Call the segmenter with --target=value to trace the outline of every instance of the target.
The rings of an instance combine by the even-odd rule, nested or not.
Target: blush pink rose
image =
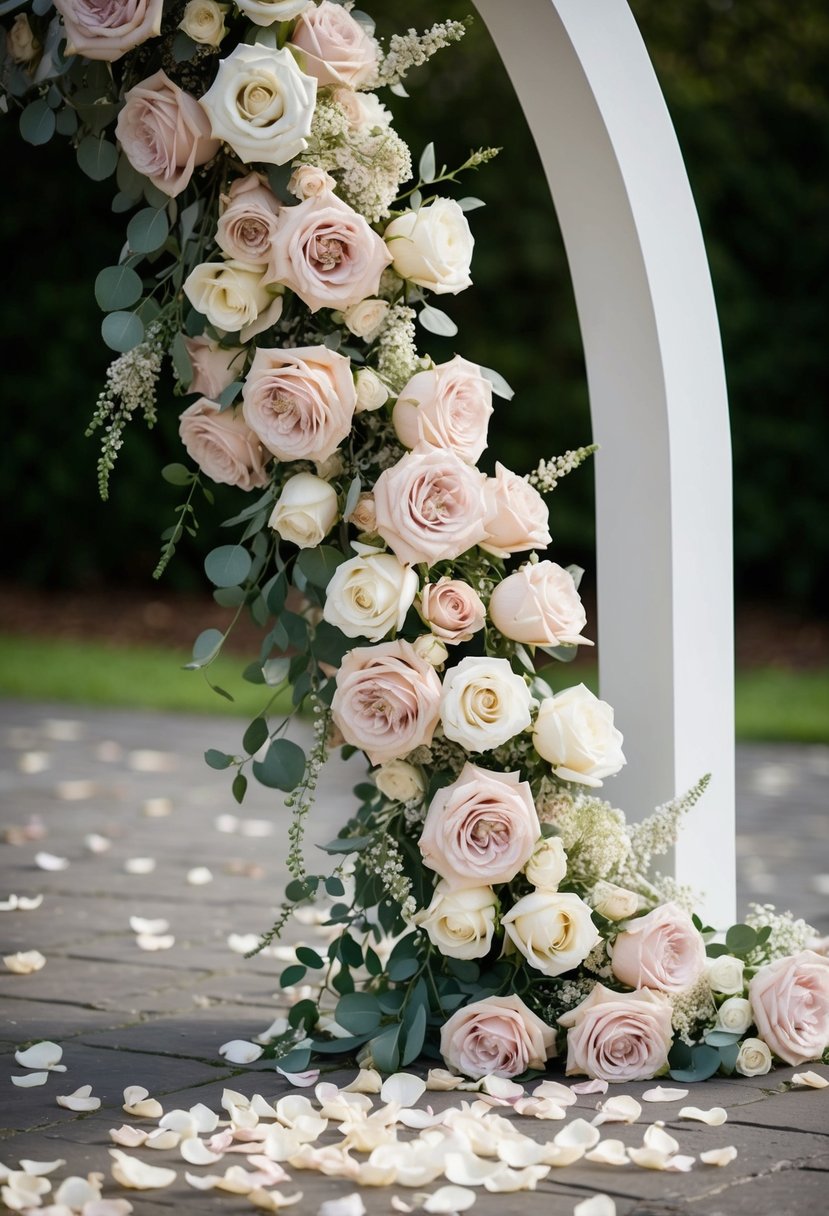
[[[665,1067],[673,1039],[672,1022],[672,1007],[667,997],[646,988],[630,993],[620,994],[597,984],[586,999],[559,1019],[559,1024],[568,1029],[566,1075],[585,1074],[591,1078],[613,1083],[649,1079]]]
[[[431,447],[450,449],[471,464],[476,464],[486,447],[489,417],[493,411],[491,383],[482,375],[478,366],[456,355],[451,361],[415,374],[401,391],[394,408],[393,423],[400,442],[407,448],[421,450]]]
[[[509,576],[496,586],[490,599],[489,614],[494,625],[506,637],[525,644],[551,646],[584,644],[593,645],[580,634],[586,623],[586,615],[572,576],[568,571],[551,561],[542,561],[535,564],[527,564]]]
[[[484,475],[450,451],[431,449],[426,452],[408,453],[396,464],[381,474],[374,488],[377,531],[402,562],[432,564],[457,557],[481,541],[484,534]]]
[[[448,1068],[474,1079],[490,1076],[510,1078],[521,1074],[529,1068],[544,1069],[547,1060],[556,1054],[555,1031],[528,1008],[517,995],[506,997],[491,997],[468,1004],[454,1013],[442,1027],[440,1051]]]
[[[529,783],[521,780],[518,772],[500,773],[485,770],[467,762],[456,781],[437,792],[430,805],[419,844],[425,865],[440,875],[451,890],[510,882],[531,857],[541,832]]]
[[[172,197],[177,196],[188,184],[195,168],[211,159],[219,151],[219,141],[211,137],[209,120],[196,100],[177,86],[160,70],[127,91],[116,125],[116,135],[129,162],[138,172],[148,177],[159,190]]]
[[[433,668],[418,656],[410,643],[398,640],[369,647],[358,647],[347,653],[336,675],[336,689],[331,708],[334,723],[348,743],[365,751],[373,765],[403,757],[420,745],[430,743],[439,716],[441,684]]]
[[[381,274],[392,259],[384,242],[363,217],[332,193],[325,192],[284,210],[276,235],[266,281],[282,283],[296,293],[313,313],[322,308],[344,309],[377,294]]]
[[[257,350],[243,389],[243,408],[245,420],[268,450],[283,461],[308,460],[321,462],[327,460],[350,431],[356,396],[349,360],[324,346],[292,349],[266,348]]]
[[[374,73],[378,57],[378,44],[342,5],[323,0],[318,6],[307,8],[296,24],[291,44],[303,52],[302,66],[307,73],[315,77],[320,85],[345,84],[355,88],[365,83]]]
[[[796,955],[777,960],[760,968],[750,982],[748,994],[757,1030],[773,1053],[790,1065],[798,1065],[820,1058],[829,1044],[829,959],[811,950],[804,950]]]
[[[420,615],[429,626],[434,635],[450,645],[467,641],[484,626],[486,610],[481,598],[470,585],[461,580],[444,577],[434,584],[426,584],[423,588],[420,599]]]
[[[524,479],[496,462],[496,476],[487,480],[485,493],[486,497],[485,537],[480,546],[497,557],[506,557],[516,552],[545,549],[551,542],[549,530],[549,511],[540,494]]]
[[[219,396],[237,377],[241,377],[244,361],[245,348],[241,347],[224,348],[214,340],[203,335],[193,338],[184,336],[184,343],[194,373],[188,391],[213,399]]]
[[[687,913],[674,903],[665,903],[648,913],[629,922],[626,929],[616,937],[612,950],[612,970],[617,979],[633,988],[646,987],[669,993],[681,993],[692,987],[706,971],[706,954],[704,941]]]
[[[180,436],[189,455],[204,473],[215,482],[232,485],[244,490],[264,487],[269,481],[265,466],[270,459],[270,454],[264,451],[257,437],[245,423],[240,413],[230,409],[222,411],[219,405],[202,397],[180,415]]]
[[[234,181],[227,194],[221,197],[221,213],[216,232],[216,242],[228,257],[249,263],[268,263],[271,258],[280,207],[279,201],[259,174],[252,173]]]
[[[128,51],[161,32],[163,0],[55,0],[55,7],[62,17],[67,34],[67,54],[77,54],[93,60],[117,61]]]

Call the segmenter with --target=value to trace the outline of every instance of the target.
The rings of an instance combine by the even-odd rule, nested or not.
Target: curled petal
[[[483,1184],[486,1190],[492,1193],[509,1193],[524,1190],[535,1190],[538,1182],[547,1176],[550,1167],[542,1165],[536,1165],[527,1167],[519,1171],[513,1170],[505,1166],[499,1173],[486,1177]]]
[[[131,916],[129,920],[130,927],[133,932],[140,935],[161,935],[166,933],[169,928],[169,922],[162,918],[152,919],[136,916]]]
[[[146,1141],[148,1137],[148,1133],[141,1129],[126,1125],[124,1125],[119,1128],[110,1128],[109,1133],[110,1139],[116,1144],[122,1147],[131,1148],[141,1147]]]
[[[500,1161],[484,1161],[473,1153],[450,1152],[446,1156],[444,1173],[450,1182],[463,1186],[479,1186],[484,1185],[485,1180],[492,1177],[508,1168]]]
[[[597,1079],[592,1079],[587,1081],[574,1084],[570,1087],[572,1093],[579,1095],[602,1094],[606,1093],[608,1088],[608,1081]]]
[[[653,1102],[670,1102],[682,1100],[688,1096],[689,1090],[685,1089],[656,1086],[646,1091],[641,1095],[642,1101]]]
[[[386,1079],[381,1088],[381,1100],[387,1103],[397,1102],[401,1107],[410,1107],[414,1105],[426,1090],[426,1084],[423,1079],[412,1074],[402,1073],[396,1073]]]
[[[276,1212],[286,1207],[292,1206],[300,1202],[303,1197],[303,1192],[298,1192],[288,1197],[277,1191],[270,1191],[257,1187],[250,1191],[247,1196],[249,1202],[260,1209],[271,1212]]]
[[[244,1040],[232,1040],[223,1044],[219,1049],[219,1053],[229,1062],[236,1064],[247,1064],[257,1061],[262,1055],[265,1048]]]
[[[689,1106],[681,1108],[679,1114],[679,1118],[689,1119],[702,1122],[710,1126],[720,1126],[726,1122],[728,1117],[727,1112],[723,1107],[714,1107],[706,1110],[696,1107]]]
[[[175,1132],[165,1129],[157,1128],[148,1134],[145,1145],[148,1149],[161,1150],[168,1150],[176,1147],[180,1141],[179,1135]]]
[[[60,857],[48,852],[43,851],[36,854],[35,859],[35,865],[40,869],[45,871],[58,872],[67,869],[70,863],[66,858]]]
[[[175,936],[170,934],[166,935],[140,934],[136,938],[136,943],[139,948],[146,951],[152,952],[169,949],[173,947],[175,943]]]
[[[180,1145],[180,1154],[187,1163],[194,1165],[212,1165],[221,1160],[223,1152],[212,1152],[203,1141],[195,1136],[182,1141]],[[174,1135],[176,1133],[168,1133]]]
[[[91,1096],[91,1085],[85,1085],[80,1087],[70,1095],[57,1096],[56,1101],[59,1106],[75,1111],[89,1112],[99,1109],[101,1104],[101,1099]]]
[[[534,1118],[558,1121],[566,1118],[566,1108],[554,1101],[534,1096],[518,1100],[514,1105],[515,1112],[520,1115]]]
[[[66,1071],[66,1065],[59,1065],[63,1052],[62,1047],[50,1041],[42,1041],[24,1050],[15,1050],[15,1059],[22,1067],[44,1070]]]
[[[791,1079],[793,1085],[819,1089],[829,1086],[829,1080],[824,1076],[813,1071],[808,1071],[794,1074]]]
[[[638,1101],[629,1095],[619,1095],[610,1098],[599,1107],[599,1112],[591,1122],[595,1127],[607,1122],[635,1123],[642,1111],[642,1107]]]
[[[700,1153],[700,1161],[704,1164],[712,1166],[722,1167],[731,1163],[737,1156],[737,1149],[733,1146],[728,1146],[718,1149],[710,1150]]]
[[[506,1078],[488,1074],[481,1082],[481,1090],[485,1093],[512,1103],[523,1097],[525,1092],[522,1086]]]
[[[168,1168],[151,1166],[116,1149],[109,1149],[113,1162],[111,1169],[113,1178],[122,1185],[129,1188],[142,1190],[163,1188],[172,1184],[176,1178],[176,1171]]]
[[[554,1138],[554,1144],[560,1147],[578,1147],[588,1152],[599,1142],[600,1136],[598,1129],[583,1119],[577,1118],[556,1134]]]
[[[622,1166],[630,1163],[626,1148],[622,1141],[609,1139],[599,1143],[596,1147],[585,1154],[585,1160],[598,1164],[605,1164],[615,1166]]]
[[[443,1069],[430,1069],[427,1074],[426,1085],[426,1090],[445,1091],[450,1091],[459,1088],[463,1081],[462,1077],[456,1076],[447,1070]]]
[[[18,1087],[25,1088],[35,1087],[45,1084],[49,1076],[49,1071],[39,1071],[21,1075],[17,1075],[11,1074],[11,1079],[13,1084]]]
[[[317,1084],[320,1074],[320,1069],[309,1070],[304,1072],[289,1072],[284,1070],[277,1065],[276,1070],[279,1073],[292,1085],[299,1088],[307,1088]]]
[[[548,1100],[561,1106],[568,1107],[578,1100],[573,1088],[554,1081],[543,1081],[534,1089],[532,1097],[541,1100]]]
[[[616,1205],[612,1198],[604,1194],[598,1194],[576,1205],[573,1216],[616,1216]]]
[[[3,963],[10,972],[17,974],[29,974],[39,971],[45,966],[46,960],[42,953],[36,950],[19,952],[3,957]]]
[[[643,1138],[643,1142],[646,1147],[667,1155],[671,1155],[678,1152],[679,1148],[678,1142],[656,1123],[646,1129]]]
[[[50,1174],[60,1167],[66,1164],[65,1159],[59,1159],[51,1161],[41,1161],[21,1159],[19,1164],[22,1171],[27,1174],[34,1176],[42,1176]]]
[[[477,1201],[475,1192],[467,1188],[455,1185],[448,1185],[440,1188],[424,1199],[422,1206],[424,1211],[431,1213],[453,1214],[468,1210]]]
[[[355,1192],[345,1196],[323,1202],[319,1210],[318,1216],[365,1216],[366,1209],[360,1194]]]
[[[381,1092],[383,1083],[380,1073],[373,1069],[360,1069],[355,1079],[342,1089],[346,1092],[350,1092],[372,1094]]]

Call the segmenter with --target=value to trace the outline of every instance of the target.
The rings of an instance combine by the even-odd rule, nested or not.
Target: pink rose
[[[238,377],[241,377],[245,351],[243,347],[232,347],[224,348],[214,340],[203,335],[194,338],[184,337],[184,344],[193,369],[193,376],[188,391],[201,394],[208,398],[214,399]]]
[[[221,214],[216,231],[216,242],[227,256],[249,263],[266,263],[270,261],[280,207],[279,201],[259,174],[252,173],[234,181],[227,195],[221,196]]]
[[[513,553],[535,549],[542,550],[552,543],[549,528],[549,511],[541,495],[524,479],[496,462],[496,476],[486,480],[486,535],[481,544],[485,550],[497,556],[506,557]]]
[[[517,995],[506,997],[491,997],[468,1004],[454,1013],[442,1027],[440,1051],[448,1068],[476,1079],[488,1076],[515,1077],[530,1068],[543,1069],[548,1059],[556,1054],[555,1031],[528,1008]]]
[[[288,183],[288,191],[301,200],[317,197],[332,192],[336,185],[336,181],[332,176],[317,166],[307,164],[303,164],[295,169]]]
[[[485,770],[467,762],[456,781],[437,792],[430,805],[419,844],[425,865],[439,874],[452,890],[510,882],[531,857],[541,832],[529,783],[521,780],[518,772],[500,773]]]
[[[317,7],[309,7],[299,19],[293,33],[292,45],[303,52],[303,68],[309,74],[315,77],[320,85],[347,84],[355,88],[364,83],[372,76],[376,67],[378,55],[378,44],[354,18],[340,5],[323,0]]]
[[[350,432],[356,396],[349,360],[323,346],[292,349],[258,349],[243,388],[243,409],[245,419],[267,449],[283,461],[301,460],[326,461]]]
[[[159,190],[172,197],[177,196],[188,184],[195,168],[211,159],[219,151],[219,141],[211,137],[209,120],[197,101],[171,81],[163,71],[160,70],[126,92],[124,105],[118,116],[116,134],[126,156],[133,168],[148,177]]]
[[[322,308],[343,309],[377,293],[381,274],[391,260],[387,247],[379,235],[370,228],[365,219],[334,194],[325,192],[284,210],[276,236],[267,279],[284,284],[297,294],[313,313]]]
[[[441,685],[434,669],[417,655],[410,643],[398,640],[369,647],[358,647],[347,653],[336,675],[337,688],[332,703],[333,721],[349,744],[365,751],[373,765],[403,757],[420,745],[430,743],[439,715]]]
[[[478,366],[456,355],[451,361],[414,375],[400,393],[393,412],[393,424],[401,443],[407,448],[421,450],[429,447],[448,448],[471,464],[476,464],[487,444],[488,420],[493,410],[491,383],[482,376]]]
[[[429,626],[433,634],[449,644],[457,644],[467,641],[485,625],[486,609],[480,597],[470,585],[461,580],[444,577],[434,584],[426,584],[421,592],[420,615]]]
[[[820,1058],[829,1043],[829,959],[811,950],[804,950],[796,955],[783,958],[761,967],[750,982],[748,994],[757,1030],[774,1054],[790,1065],[798,1065]]]
[[[572,576],[569,572],[551,561],[542,561],[535,564],[528,564],[510,575],[495,587],[490,600],[489,615],[496,628],[506,637],[522,643],[543,646],[575,645],[579,643],[592,645],[580,632],[586,624],[586,615]]]
[[[263,449],[256,436],[245,423],[240,413],[230,409],[222,411],[219,405],[201,397],[181,414],[179,433],[188,454],[205,474],[215,482],[233,485],[245,490],[266,486],[269,480],[265,466],[271,457]]]
[[[672,1007],[667,997],[646,988],[630,993],[620,994],[597,984],[586,999],[559,1019],[560,1024],[568,1029],[567,1043],[568,1051],[566,1071],[568,1075],[585,1074],[594,1079],[616,1082],[650,1079],[665,1067],[673,1039],[672,1022]]]
[[[77,54],[93,60],[115,61],[122,57],[126,52],[161,32],[163,0],[55,0],[55,7],[62,16],[67,34],[67,55]]]
[[[481,541],[484,534],[484,475],[464,462],[452,452],[431,449],[422,453],[408,453],[395,465],[383,472],[377,480],[374,491],[378,532],[402,562],[432,564],[457,557]]]
[[[633,988],[646,987],[669,993],[682,993],[692,987],[704,974],[706,966],[705,944],[689,915],[674,903],[666,903],[629,922],[626,930],[617,936],[612,947],[612,969],[617,979]]]

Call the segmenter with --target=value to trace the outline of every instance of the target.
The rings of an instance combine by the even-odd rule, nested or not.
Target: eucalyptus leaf
[[[302,572],[309,583],[321,589],[325,589],[338,566],[346,560],[346,555],[339,550],[331,546],[322,545],[317,547],[302,549],[297,558],[296,565]]]
[[[418,170],[420,181],[426,183],[431,183],[434,179],[436,175],[436,169],[435,150],[434,143],[430,142],[425,148],[420,158]]]
[[[205,761],[210,768],[217,770],[224,770],[231,766],[233,762],[233,757],[217,749],[212,748],[205,750],[204,757]]]
[[[350,484],[346,497],[343,512],[343,517],[347,519],[353,511],[357,504],[363,486],[359,474],[355,476]]]
[[[78,118],[75,110],[68,106],[65,106],[56,113],[56,127],[58,134],[65,136],[70,136],[74,135],[78,128]]]
[[[459,200],[459,205],[462,211],[468,212],[479,208],[485,206],[485,202],[478,198],[470,196]]]
[[[284,682],[287,677],[291,660],[286,657],[278,657],[266,661],[261,668],[264,683],[271,687],[276,686]]]
[[[739,955],[748,953],[757,945],[757,933],[753,928],[745,924],[736,924],[728,929],[725,939],[725,945],[732,954]]]
[[[116,171],[118,160],[118,152],[115,145],[104,139],[93,136],[86,136],[78,145],[76,156],[79,167],[89,178],[95,181],[102,181],[111,176]]]
[[[199,634],[194,643],[192,653],[194,666],[203,666],[216,656],[224,641],[224,635],[219,629],[209,628]]]
[[[302,780],[305,772],[306,760],[304,751],[295,743],[283,738],[272,741],[262,761],[254,761],[252,767],[254,775],[259,783],[269,788],[274,788],[289,792],[296,788]]]
[[[482,366],[479,367],[480,372],[492,385],[493,392],[498,396],[506,400],[511,400],[514,396],[514,391],[502,375],[493,369]]]
[[[335,1012],[335,1019],[340,1026],[354,1034],[371,1034],[379,1027],[382,1019],[382,1013],[375,996],[369,993],[355,993],[342,996],[337,1004]]]
[[[439,336],[452,337],[458,333],[458,328],[454,321],[443,311],[430,305],[424,305],[418,315],[418,319],[423,328]]]
[[[296,1048],[279,1058],[276,1062],[278,1068],[284,1072],[291,1073],[298,1073],[306,1070],[310,1061],[311,1051],[310,1047]]]
[[[246,776],[241,771],[236,774],[233,780],[231,788],[232,795],[238,804],[242,804],[247,789],[248,781]]]
[[[193,377],[193,370],[189,354],[186,347],[184,335],[179,331],[175,336],[171,345],[171,353],[174,371],[177,378],[185,389],[189,388]]]
[[[94,288],[96,301],[101,309],[108,312],[127,309],[141,298],[143,286],[140,276],[132,269],[125,265],[104,267],[97,275]]]
[[[422,1051],[427,1023],[427,1008],[421,1003],[416,1009],[407,1029],[405,1045],[401,1055],[401,1063],[404,1067],[415,1061]]]
[[[239,380],[235,380],[217,395],[216,399],[219,405],[225,408],[229,408],[236,400],[243,386],[243,381]]]
[[[191,60],[195,54],[198,48],[197,43],[188,35],[182,31],[178,31],[173,39],[172,50],[173,59],[178,64]]]
[[[305,978],[306,972],[306,967],[299,965],[291,965],[282,971],[280,978],[280,985],[284,988],[293,987],[301,982]]]
[[[143,340],[145,331],[144,323],[136,313],[123,311],[116,311],[108,314],[102,321],[101,331],[104,341],[109,348],[119,353],[125,353],[131,350]]]
[[[267,742],[270,734],[267,723],[263,717],[255,717],[246,730],[243,737],[243,746],[246,752],[251,755],[259,751],[262,746]]]
[[[56,119],[54,113],[45,100],[39,99],[28,104],[20,114],[19,125],[20,134],[25,141],[32,145],[39,146],[47,143],[55,132],[56,126]]]
[[[401,1043],[402,1027],[399,1023],[385,1029],[381,1034],[370,1040],[369,1048],[374,1065],[381,1073],[388,1074],[394,1073],[399,1067],[401,1055],[400,1051]]]
[[[369,835],[359,836],[337,838],[319,847],[324,851],[330,854],[335,854],[357,852],[367,847],[375,837]]]
[[[244,582],[250,572],[252,560],[248,551],[242,545],[222,545],[210,551],[204,561],[204,568],[208,578],[216,587],[229,587],[238,585]]]
[[[152,207],[145,207],[136,213],[131,219],[127,228],[127,239],[129,247],[133,252],[145,254],[154,252],[162,246],[166,240],[169,233],[169,224],[165,210]]]

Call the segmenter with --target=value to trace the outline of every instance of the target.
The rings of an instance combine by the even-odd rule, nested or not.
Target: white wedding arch
[[[690,818],[672,859],[677,879],[705,889],[704,910],[711,924],[725,926],[735,918],[732,530],[730,435],[721,345],[709,270],[695,206],[672,124],[657,79],[626,0],[475,0],[512,80],[540,154],[562,231],[574,287],[585,355],[596,456],[598,600],[601,689],[625,735],[627,768],[609,784],[608,795],[634,819],[693,784],[705,771],[712,774],[711,787]]]

